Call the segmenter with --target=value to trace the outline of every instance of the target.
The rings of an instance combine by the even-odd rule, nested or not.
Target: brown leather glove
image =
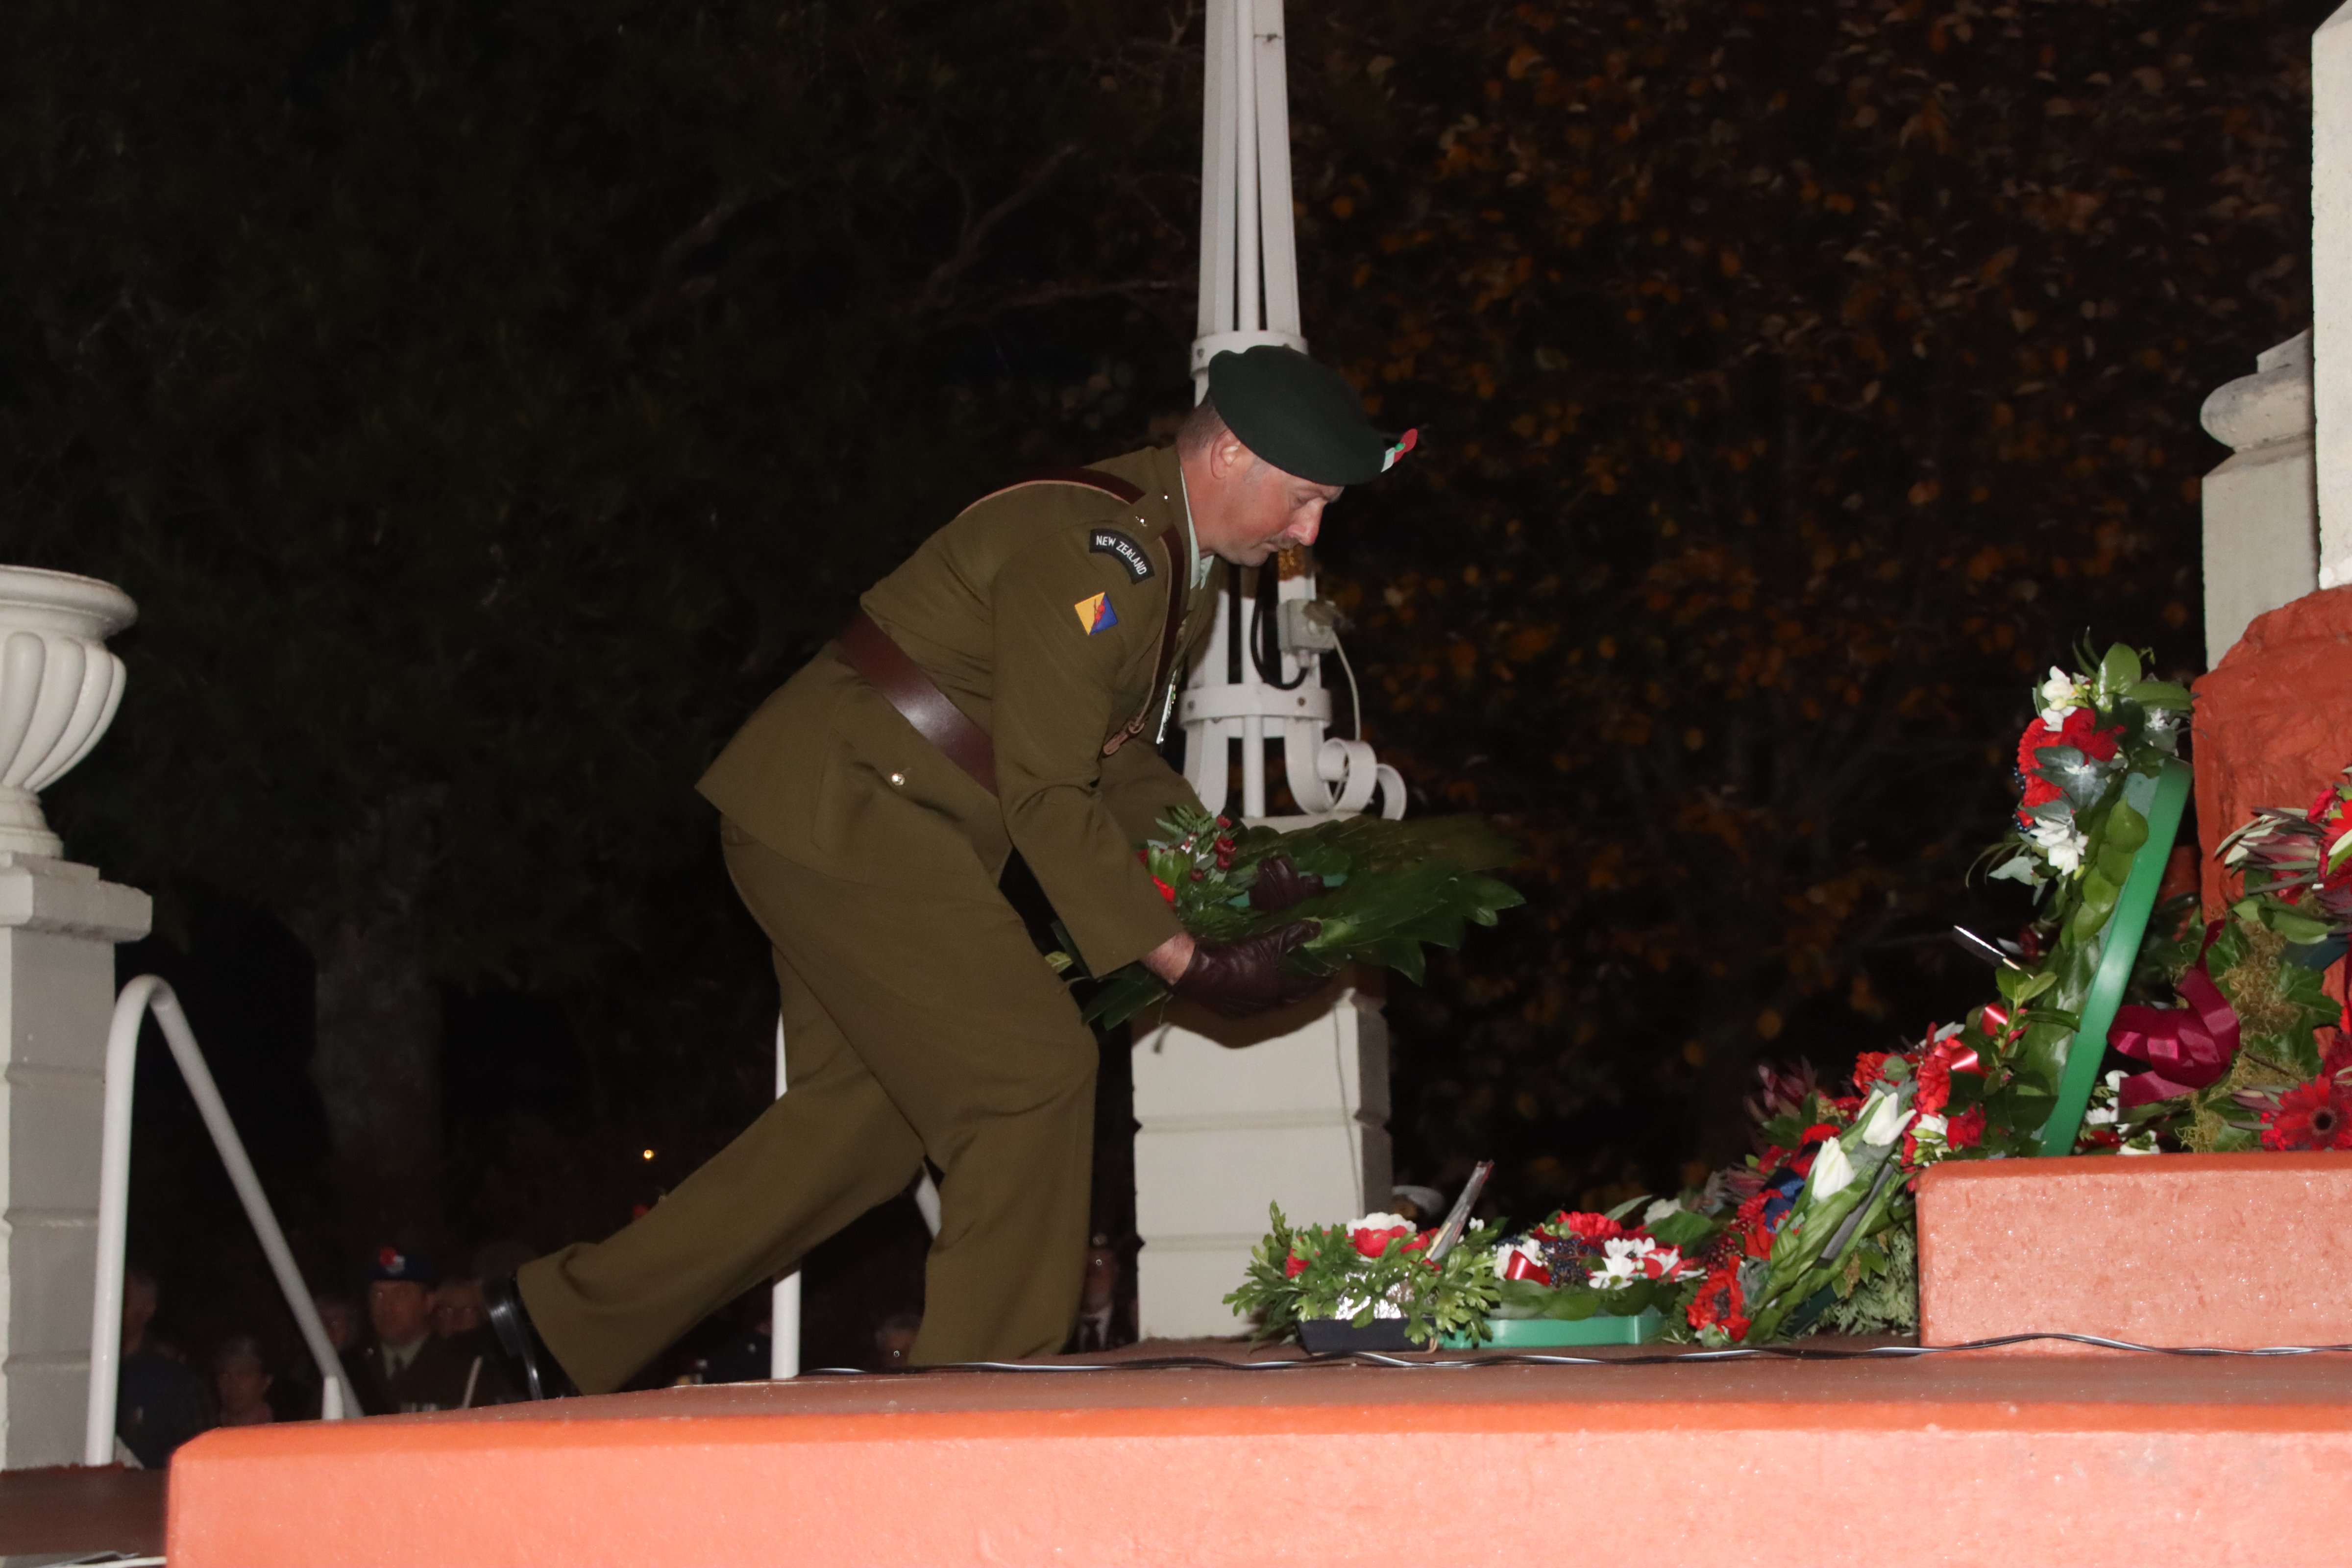
[[[1286,856],[1276,855],[1260,861],[1247,895],[1250,907],[1262,912],[1278,912],[1323,893],[1327,889],[1321,877],[1300,872]]]
[[[1327,979],[1286,973],[1280,967],[1285,955],[1311,939],[1319,928],[1315,921],[1292,922],[1231,942],[1197,942],[1190,964],[1173,986],[1176,995],[1196,1002],[1226,1017],[1240,1018],[1299,1001],[1322,987]]]

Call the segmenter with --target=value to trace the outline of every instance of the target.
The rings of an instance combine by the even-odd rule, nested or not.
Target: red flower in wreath
[[[1981,1143],[1986,1125],[1986,1115],[1982,1106],[1977,1106],[1960,1117],[1949,1119],[1946,1134],[1948,1147],[1954,1151],[1976,1147]]]
[[[1744,1313],[1744,1294],[1738,1281],[1736,1264],[1715,1268],[1706,1275],[1685,1311],[1687,1320],[1694,1331],[1717,1326],[1733,1341],[1744,1340],[1749,1327],[1749,1320]]]
[[[1402,1238],[1414,1238],[1412,1245],[1418,1245],[1417,1232],[1410,1224],[1380,1228],[1365,1227],[1353,1230],[1349,1233],[1351,1241],[1360,1254],[1369,1258],[1377,1259],[1383,1256],[1390,1243]]]
[[[2336,1150],[2352,1148],[2352,1091],[2334,1079],[2320,1079],[2282,1093],[2277,1110],[2263,1114],[2263,1146],[2274,1151],[2312,1150]]]
[[[1937,1042],[1926,1051],[1916,1068],[1918,1087],[1914,1107],[1922,1115],[1942,1114],[1949,1101],[1952,1072],[1958,1071],[1983,1073],[1980,1059],[1974,1048],[1963,1043],[1960,1037],[1955,1036]]]
[[[1623,1237],[1629,1234],[1620,1223],[1601,1213],[1559,1211],[1546,1224],[1545,1228],[1555,1236],[1572,1236],[1584,1242],[1596,1246],[1608,1240]]]
[[[2054,731],[2040,717],[2031,722],[2021,738],[2017,756],[2017,769],[2024,783],[2019,817],[2026,821],[2032,807],[2063,798],[2063,789],[2042,775],[2038,751],[2045,747],[2068,746],[2080,750],[2090,761],[2102,762],[2115,758],[2118,749],[2116,738],[2123,732],[2120,725],[2103,731],[2097,728],[2095,710],[2078,706]]]

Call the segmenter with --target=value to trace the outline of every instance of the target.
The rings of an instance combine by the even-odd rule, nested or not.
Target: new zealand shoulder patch
[[[1146,548],[1129,534],[1117,530],[1104,528],[1093,530],[1090,535],[1089,552],[1112,555],[1128,571],[1132,580],[1139,583],[1149,579],[1154,573],[1153,563]]]
[[[1076,603],[1073,606],[1079,623],[1088,637],[1118,626],[1119,622],[1115,609],[1105,594],[1097,594]]]

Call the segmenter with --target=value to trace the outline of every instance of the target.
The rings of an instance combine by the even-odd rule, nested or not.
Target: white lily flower
[[[1882,1093],[1874,1097],[1863,1120],[1863,1134],[1865,1142],[1874,1147],[1883,1148],[1894,1142],[1912,1120],[1912,1113],[1899,1109],[1895,1097]]]
[[[2081,868],[2088,839],[2071,820],[2057,821],[2037,816],[2028,831],[2030,838],[2043,853],[2053,870],[2071,875]]]
[[[1947,1117],[1932,1114],[1922,1114],[1917,1117],[1913,1131],[1915,1142],[1920,1144],[1939,1147],[1945,1142],[1948,1124]]]
[[[1850,1185],[1855,1177],[1854,1168],[1841,1143],[1833,1139],[1826,1141],[1821,1145],[1811,1170],[1811,1180],[1813,1195],[1818,1200],[1826,1200]]]
[[[2049,679],[2043,682],[2040,689],[2042,705],[2038,717],[2054,731],[2081,704],[2076,700],[2080,689],[2074,676],[2053,665]]]

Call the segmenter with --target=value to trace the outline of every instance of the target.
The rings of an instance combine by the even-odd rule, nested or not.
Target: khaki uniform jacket
[[[1013,486],[971,505],[861,598],[862,608],[993,742],[999,794],[991,795],[919,734],[829,646],[761,706],[698,783],[699,791],[741,830],[780,854],[844,881],[919,889],[927,879],[974,869],[995,882],[1013,848],[1021,851],[1093,973],[1105,973],[1152,950],[1181,928],[1133,853],[1166,810],[1198,799],[1155,750],[1166,693],[1151,689],[1169,605],[1169,573],[1186,584],[1173,684],[1212,617],[1214,584],[1194,590],[1177,454],[1149,448],[1097,466],[1144,490],[1130,507],[1093,488],[1049,481]],[[1106,758],[1103,745],[1141,712],[1143,731]]]

